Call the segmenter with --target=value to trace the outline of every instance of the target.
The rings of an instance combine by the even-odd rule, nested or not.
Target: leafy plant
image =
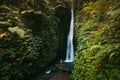
[[[119,80],[120,71],[119,68],[120,68],[119,62],[120,56],[119,58],[120,52],[119,48],[120,46],[120,34],[119,29],[120,23],[118,23],[119,19],[120,19],[118,15],[119,14],[118,10],[119,11],[118,5],[120,5],[119,0],[97,0],[93,2],[91,1],[79,11],[79,13],[76,18],[75,34],[77,42],[77,49],[75,54],[74,67],[74,79],[77,80]]]

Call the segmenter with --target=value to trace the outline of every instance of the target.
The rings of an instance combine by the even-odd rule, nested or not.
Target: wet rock
[[[69,75],[67,75],[63,73],[56,73],[58,74],[54,74],[49,80],[72,80]]]
[[[56,63],[58,64],[53,65],[49,67],[42,73],[36,76],[36,78],[31,79],[33,80],[72,80],[72,68],[74,67],[64,63],[62,64]],[[51,73],[46,73],[46,72],[50,72]]]
[[[60,22],[58,23],[59,27],[58,25],[59,29],[58,27],[59,31],[58,30],[59,34],[59,42],[58,55],[58,59],[62,59],[60,58],[65,59],[66,53],[67,42],[67,38],[69,31],[70,24],[71,18],[71,11],[70,7],[68,7],[65,5],[59,4],[61,5],[58,5],[55,9],[55,16],[59,18]]]

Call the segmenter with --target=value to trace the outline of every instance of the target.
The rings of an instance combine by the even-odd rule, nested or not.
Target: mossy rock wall
[[[59,18],[58,28],[58,32],[59,36],[58,34],[59,38],[58,53],[58,60],[63,59],[64,61],[66,56],[67,42],[67,38],[69,31],[70,27],[69,29],[70,25],[71,17],[71,8],[64,4],[61,4],[56,7],[55,8],[55,16]]]
[[[75,34],[77,42],[77,49],[75,54],[74,67],[74,80],[119,80],[120,78],[120,15],[120,1],[118,0],[100,0],[92,1],[92,0],[85,3],[81,4],[82,8],[78,10],[77,10],[75,26]],[[81,5],[79,4],[78,4],[79,6]]]
[[[16,9],[16,5],[14,5],[6,1],[2,1],[0,0],[1,4],[0,5],[0,80],[30,80],[30,78],[34,76],[36,73],[40,73],[42,71],[56,58],[58,45],[57,20],[58,22],[57,18],[52,15],[52,13],[48,15],[44,10],[47,9],[47,6],[42,5],[42,8],[41,6],[37,6],[37,7],[32,5],[28,5],[27,0],[24,3],[25,4],[27,4],[23,6],[19,6]],[[7,29],[11,27],[11,28],[15,28],[13,32]],[[19,36],[21,35],[24,35],[24,37]],[[20,5],[19,1],[18,4]],[[23,5],[23,4],[22,2],[21,5]],[[22,31],[23,33],[19,32]],[[49,13],[49,8],[48,11]],[[16,28],[17,26],[17,30]]]

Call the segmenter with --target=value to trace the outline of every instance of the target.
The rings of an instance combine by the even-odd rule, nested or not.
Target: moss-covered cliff
[[[81,1],[81,4],[76,5],[78,6],[76,12],[75,32],[75,36],[77,41],[77,49],[75,54],[75,58],[74,65],[75,63],[74,70],[74,76],[75,80],[119,80],[120,78],[120,0],[86,0],[86,2]]]
[[[0,0],[0,80],[28,80],[37,73],[42,71],[56,58],[57,54],[58,44],[59,40],[59,36],[58,29],[59,31],[58,24],[59,20],[56,16],[55,18],[53,10],[50,6],[49,8],[49,2],[48,2],[45,0],[25,0],[27,1],[21,0],[14,1],[12,0]]]

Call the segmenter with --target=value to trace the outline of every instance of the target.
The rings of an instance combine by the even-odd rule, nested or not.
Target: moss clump
[[[119,15],[120,13],[120,9],[117,7],[120,5],[120,1],[118,0],[98,0],[93,2],[91,1],[83,7],[81,11],[79,11],[79,13],[76,18],[76,24],[75,29],[76,27],[76,32],[77,48],[74,64],[75,64],[74,68],[74,72],[75,80],[119,80],[120,78],[120,61],[119,63],[120,57],[120,49],[119,51],[120,45],[120,23],[119,24],[120,19]]]
[[[14,28],[9,27],[8,30],[11,32],[16,34],[22,38],[24,38],[25,31],[21,29],[18,27],[12,27]]]

